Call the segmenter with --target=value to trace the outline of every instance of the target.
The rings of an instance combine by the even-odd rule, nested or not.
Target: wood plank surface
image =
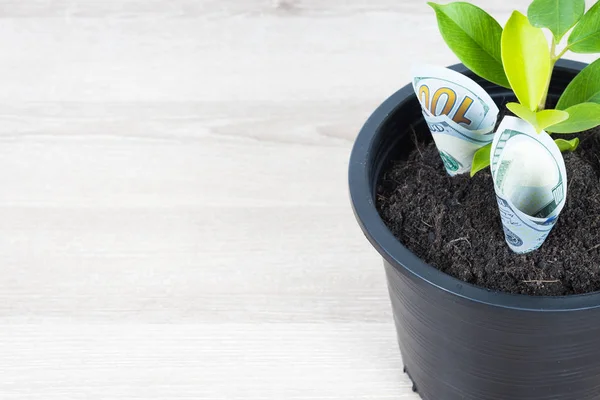
[[[420,0],[0,0],[0,272],[0,399],[417,399],[402,371],[381,261],[357,227],[349,204],[346,171],[351,145],[363,122],[379,103],[409,81],[411,65],[422,62],[446,65],[457,62],[440,37],[432,11]],[[476,0],[504,23],[513,7],[525,11],[528,2]],[[582,61],[591,56],[571,56]]]

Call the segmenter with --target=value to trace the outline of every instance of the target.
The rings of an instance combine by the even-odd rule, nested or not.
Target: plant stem
[[[557,60],[556,57],[556,41],[554,37],[552,37],[550,56],[551,58],[550,70],[550,74],[548,78],[544,94],[538,107],[538,111],[541,111],[545,109],[551,79],[554,67]]]
[[[568,45],[567,47],[565,47],[561,53],[555,57],[554,61],[556,64],[556,60],[557,61],[565,55],[569,49]]]
[[[541,111],[545,109],[551,80],[554,68],[556,63],[561,57],[565,55],[569,48],[567,45],[557,56],[556,51],[557,44],[554,37],[552,37],[551,52],[551,57],[550,74],[548,78],[547,86],[542,99],[538,107],[538,111]]]

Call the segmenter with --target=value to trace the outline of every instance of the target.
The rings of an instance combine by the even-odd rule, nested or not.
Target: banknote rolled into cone
[[[527,253],[538,249],[543,243],[556,223],[557,219],[565,204],[567,192],[567,175],[563,157],[558,147],[549,135],[543,131],[538,134],[532,125],[516,117],[505,117],[494,137],[490,157],[490,166],[506,241],[510,248],[517,253]]]
[[[478,149],[491,143],[493,139],[493,132],[498,118],[499,110],[493,100],[484,89],[471,79],[455,71],[445,68],[425,65],[414,69],[413,74],[413,87],[421,105],[424,118],[428,125],[447,172],[452,176],[465,173],[470,171],[474,154]]]

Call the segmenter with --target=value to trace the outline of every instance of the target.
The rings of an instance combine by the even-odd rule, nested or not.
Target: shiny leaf
[[[594,103],[583,103],[571,107],[566,110],[570,117],[564,122],[551,126],[546,129],[547,132],[558,133],[575,133],[588,130],[600,125],[600,104]]]
[[[536,112],[530,110],[529,108],[517,103],[512,102],[507,104],[506,105],[508,109],[512,112],[518,117],[528,122],[535,127],[537,123]]]
[[[534,0],[528,9],[528,18],[531,24],[536,27],[549,29],[553,34],[556,42],[560,42],[563,36],[581,19],[585,12],[585,0]]]
[[[522,105],[536,112],[539,104],[547,91],[551,68],[551,57],[549,47],[542,29],[533,27],[525,16],[516,10],[507,23],[502,36],[502,59],[507,76],[513,90]]]
[[[536,112],[531,111],[527,108],[517,103],[508,103],[507,108],[520,118],[530,123],[536,130],[538,134],[550,126],[555,125],[567,120],[569,116],[568,112],[557,110],[544,110]]]
[[[436,14],[439,28],[443,39],[464,65],[476,74],[485,79],[504,87],[510,87],[502,64],[501,50],[500,46],[502,34],[502,28],[498,22],[482,9],[466,2],[456,2],[445,5],[441,5],[430,2],[429,4],[434,10]]]
[[[563,139],[556,139],[555,142],[562,153],[567,151],[572,152],[576,150],[578,146],[580,141],[578,137],[574,139],[568,141]]]
[[[578,53],[595,53],[600,52],[600,1],[598,1],[582,18],[569,37],[568,42],[568,46],[571,51]]]
[[[477,150],[474,155],[471,169],[470,176],[472,177],[478,172],[484,169],[490,165],[490,156],[492,144],[491,143]]]
[[[556,107],[558,109],[564,110],[575,105],[587,102],[596,103],[600,103],[600,58],[586,67],[574,78],[563,93]]]

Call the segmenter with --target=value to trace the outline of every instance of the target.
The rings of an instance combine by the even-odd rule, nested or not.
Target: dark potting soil
[[[577,135],[582,142],[576,152],[564,154],[568,178],[567,202],[555,226],[541,248],[528,254],[518,255],[511,251],[505,241],[491,176],[488,168],[471,179],[467,174],[451,178],[447,175],[436,147],[431,141],[429,132],[415,139],[417,147],[408,155],[408,159],[390,163],[379,181],[377,191],[377,204],[380,214],[388,227],[405,246],[426,262],[444,272],[466,282],[492,290],[531,295],[569,295],[600,291],[600,128]],[[564,135],[567,140],[574,135]]]

